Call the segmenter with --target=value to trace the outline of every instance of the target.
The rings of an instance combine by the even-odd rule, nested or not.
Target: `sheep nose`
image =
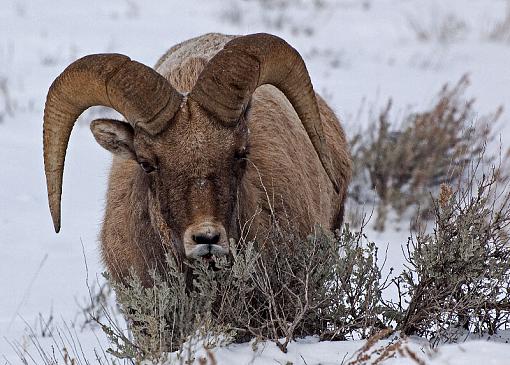
[[[213,255],[214,256],[221,256],[229,254],[229,248],[226,230],[222,224],[214,222],[211,220],[205,220],[201,222],[190,226],[184,231],[183,241],[186,257],[191,258],[195,258]]]
[[[196,234],[192,235],[192,238],[195,243],[199,245],[205,244],[206,245],[214,245],[218,243],[220,238],[220,233],[218,232],[213,232],[209,231],[207,232],[203,232]]]

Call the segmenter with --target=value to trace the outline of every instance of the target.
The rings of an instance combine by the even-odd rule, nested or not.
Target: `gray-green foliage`
[[[134,274],[127,284],[113,283],[123,313],[130,324],[133,341],[117,328],[103,325],[112,342],[111,353],[120,358],[162,360],[166,351],[183,351],[183,342],[198,338],[207,338],[206,345],[212,346],[234,340],[242,341],[253,337],[273,341],[285,352],[289,342],[296,337],[315,334],[325,338],[367,337],[381,323],[378,317],[381,291],[375,244],[361,242],[365,239],[362,233],[352,233],[347,226],[336,238],[318,229],[305,240],[299,240],[290,233],[283,234],[280,229],[273,229],[262,244],[242,241],[231,247],[232,256],[230,260],[222,258],[216,260],[215,269],[199,260],[188,264],[186,272],[181,272],[172,257],[168,257],[168,266],[164,276],[154,272],[154,286],[146,289]]]
[[[335,338],[343,339],[354,336],[366,338],[372,335],[378,330],[385,327],[382,320],[383,309],[381,295],[387,280],[381,281],[381,269],[378,264],[378,250],[375,243],[368,241],[363,231],[351,231],[346,224],[339,239],[340,245],[339,255],[333,262],[333,273],[330,277],[331,279],[327,286],[329,302],[325,312],[328,321],[329,331],[323,334],[324,339]]]
[[[510,317],[510,249],[507,232],[510,221],[510,193],[499,191],[497,183],[497,172],[489,175],[483,175],[479,181],[471,180],[468,190],[454,190],[446,184],[442,186],[439,199],[435,203],[435,230],[429,234],[420,234],[410,239],[407,248],[408,267],[395,281],[402,295],[401,302],[393,306],[389,314],[393,314],[399,328],[406,334],[416,334],[432,338],[437,341],[447,341],[456,340],[460,333],[467,331],[492,334],[508,325]]]
[[[167,352],[183,350],[181,346],[184,342],[197,338],[204,340],[206,345],[214,345],[229,338],[232,329],[224,327],[222,321],[215,315],[218,311],[220,315],[227,310],[234,313],[236,309],[225,294],[235,287],[239,290],[234,300],[240,300],[246,288],[244,284],[254,253],[251,245],[247,245],[246,250],[238,255],[234,265],[228,265],[226,258],[221,258],[216,261],[216,270],[210,269],[208,264],[201,261],[187,263],[187,270],[181,271],[173,256],[167,255],[167,269],[163,275],[154,271],[152,275],[154,283],[153,287],[144,287],[139,279],[133,272],[127,284],[112,282],[118,301],[129,324],[133,340],[128,339],[122,332],[106,325],[103,326],[110,338],[114,348],[110,349],[111,353],[120,358],[148,359],[160,362]]]

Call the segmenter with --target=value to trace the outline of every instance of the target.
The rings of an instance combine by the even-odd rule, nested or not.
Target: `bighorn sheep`
[[[213,256],[229,253],[229,238],[239,238],[241,223],[250,222],[250,237],[263,234],[275,217],[288,217],[302,238],[308,235],[316,223],[329,230],[339,227],[342,221],[347,186],[351,173],[351,162],[344,133],[334,113],[314,91],[305,64],[297,51],[280,38],[267,34],[240,36],[208,34],[175,45],[156,63],[155,70],[119,54],[99,54],[86,56],[72,63],[58,76],[49,89],[44,114],[44,158],[50,209],[56,233],[60,230],[61,220],[60,210],[64,162],[68,141],[75,121],[84,110],[95,105],[109,106],[121,113],[127,122],[101,118],[92,122],[91,130],[98,143],[114,155],[112,164],[103,226],[100,239],[103,260],[114,279],[123,279],[132,266],[145,283],[150,283],[149,268],[161,269],[165,252],[171,251],[183,259],[203,258],[211,261]]]

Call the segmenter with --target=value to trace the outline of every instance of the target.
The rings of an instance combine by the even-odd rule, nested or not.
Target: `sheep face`
[[[183,102],[173,119],[168,122],[164,129],[155,135],[151,135],[141,128],[133,128],[125,123],[108,120],[99,120],[92,123],[91,128],[98,143],[111,152],[122,158],[135,160],[139,165],[139,173],[145,182],[149,202],[154,202],[150,207],[153,216],[159,215],[171,233],[175,246],[189,258],[201,257],[207,259],[229,253],[229,238],[235,235],[235,209],[239,184],[246,166],[247,142],[247,130],[244,115],[240,118],[240,123],[230,127],[218,122],[215,118],[190,98]],[[163,229],[153,222],[154,230]]]

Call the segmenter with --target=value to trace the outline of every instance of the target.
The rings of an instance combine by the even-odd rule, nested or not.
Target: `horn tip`
[[[60,216],[58,215],[56,215],[56,216],[52,214],[52,217],[54,229],[56,233],[59,233],[61,228]]]

